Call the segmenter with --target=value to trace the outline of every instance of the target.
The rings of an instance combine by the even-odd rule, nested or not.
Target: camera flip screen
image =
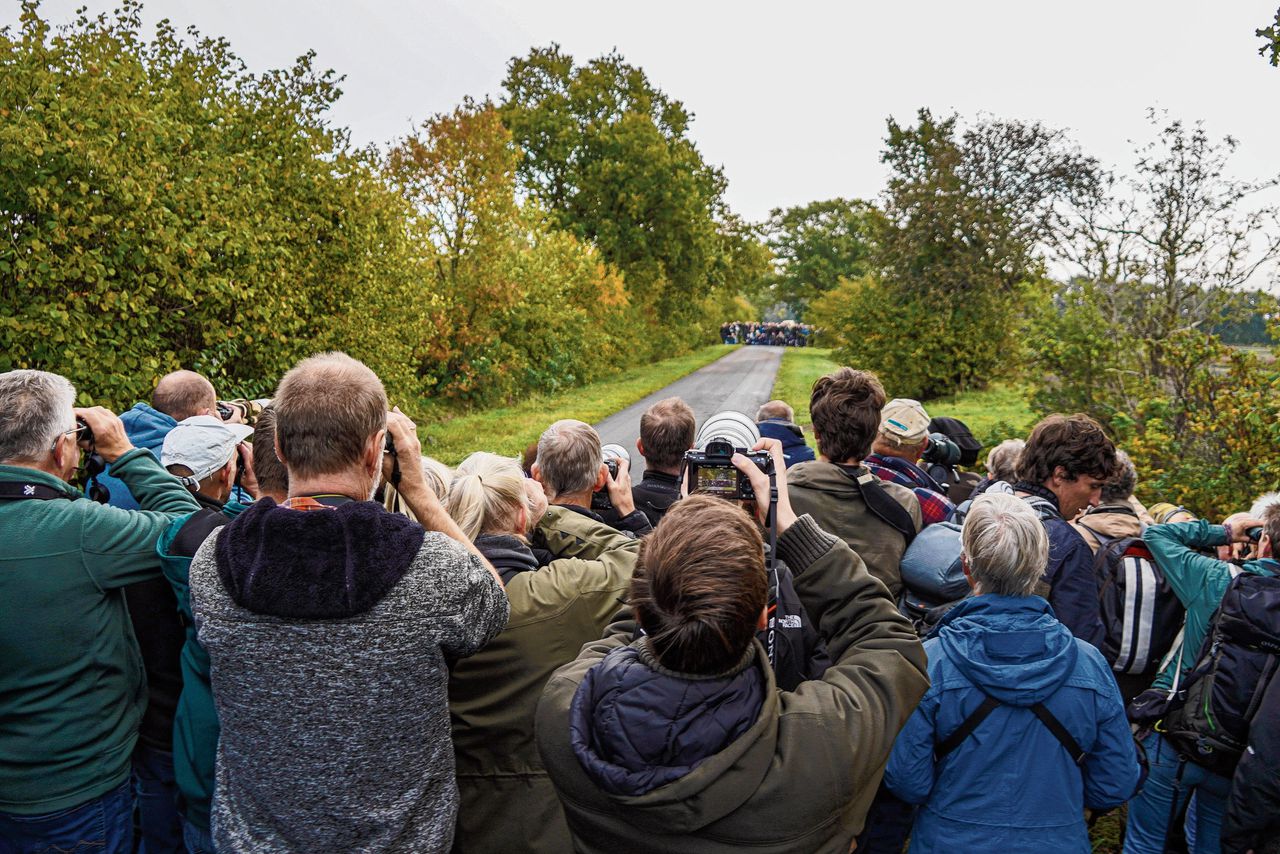
[[[738,470],[732,466],[700,466],[697,471],[697,490],[711,494],[736,495]]]

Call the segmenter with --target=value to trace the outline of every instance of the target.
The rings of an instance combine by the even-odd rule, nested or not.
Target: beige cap
[[[880,429],[881,434],[900,444],[913,445],[923,442],[928,433],[930,418],[921,404],[914,399],[894,399],[885,404],[882,410]]]

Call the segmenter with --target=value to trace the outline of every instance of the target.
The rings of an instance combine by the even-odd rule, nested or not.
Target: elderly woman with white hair
[[[1140,772],[1134,744],[1116,683],[1104,658],[1092,645],[1077,639],[1056,618],[1047,600],[1034,594],[1046,568],[1049,544],[1042,524],[1028,504],[1009,494],[987,494],[975,499],[962,531],[962,560],[974,594],[949,611],[926,642],[931,687],[900,733],[886,769],[885,784],[904,801],[920,805],[911,836],[911,854],[941,851],[1025,851],[1090,852],[1084,809],[1111,809],[1127,801],[1139,786]]]

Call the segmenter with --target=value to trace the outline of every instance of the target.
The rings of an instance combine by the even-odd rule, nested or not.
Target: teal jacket
[[[214,786],[214,767],[220,728],[214,704],[210,680],[210,664],[208,654],[198,641],[190,606],[189,571],[193,556],[174,552],[174,541],[185,525],[196,516],[215,515],[215,511],[204,509],[174,520],[155,545],[165,575],[174,591],[186,636],[180,659],[183,686],[176,708],[173,732],[173,758],[175,779],[184,801],[184,814],[188,821],[205,831],[210,829],[210,807]],[[245,509],[244,505],[229,500],[221,509],[220,518],[204,519],[204,526],[212,529],[228,522]]]
[[[198,508],[192,495],[145,450],[136,449],[120,457],[111,467],[141,503],[141,511],[126,511],[84,499],[80,492],[56,477],[27,468],[0,465],[0,482],[31,483],[54,488],[66,497],[49,500],[0,499],[0,698],[0,811],[24,815],[47,814],[75,806],[111,791],[127,779],[139,723],[146,701],[145,675],[121,588],[160,575],[154,544],[175,516]]]
[[[1154,682],[1154,687],[1169,689],[1180,664],[1184,672],[1193,667],[1205,639],[1212,616],[1219,606],[1232,577],[1242,572],[1273,576],[1280,570],[1280,563],[1270,558],[1247,562],[1241,568],[1198,551],[1228,544],[1226,530],[1205,520],[1150,526],[1144,533],[1143,538],[1174,592],[1186,609],[1186,623],[1181,654],[1176,653]]]

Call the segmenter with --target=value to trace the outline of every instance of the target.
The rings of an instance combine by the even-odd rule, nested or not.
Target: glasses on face
[[[77,441],[79,441],[81,436],[89,431],[88,425],[83,424],[77,424],[74,428],[61,432],[55,439],[51,447],[51,451],[56,449],[58,442],[62,437],[73,434],[77,436]]]

